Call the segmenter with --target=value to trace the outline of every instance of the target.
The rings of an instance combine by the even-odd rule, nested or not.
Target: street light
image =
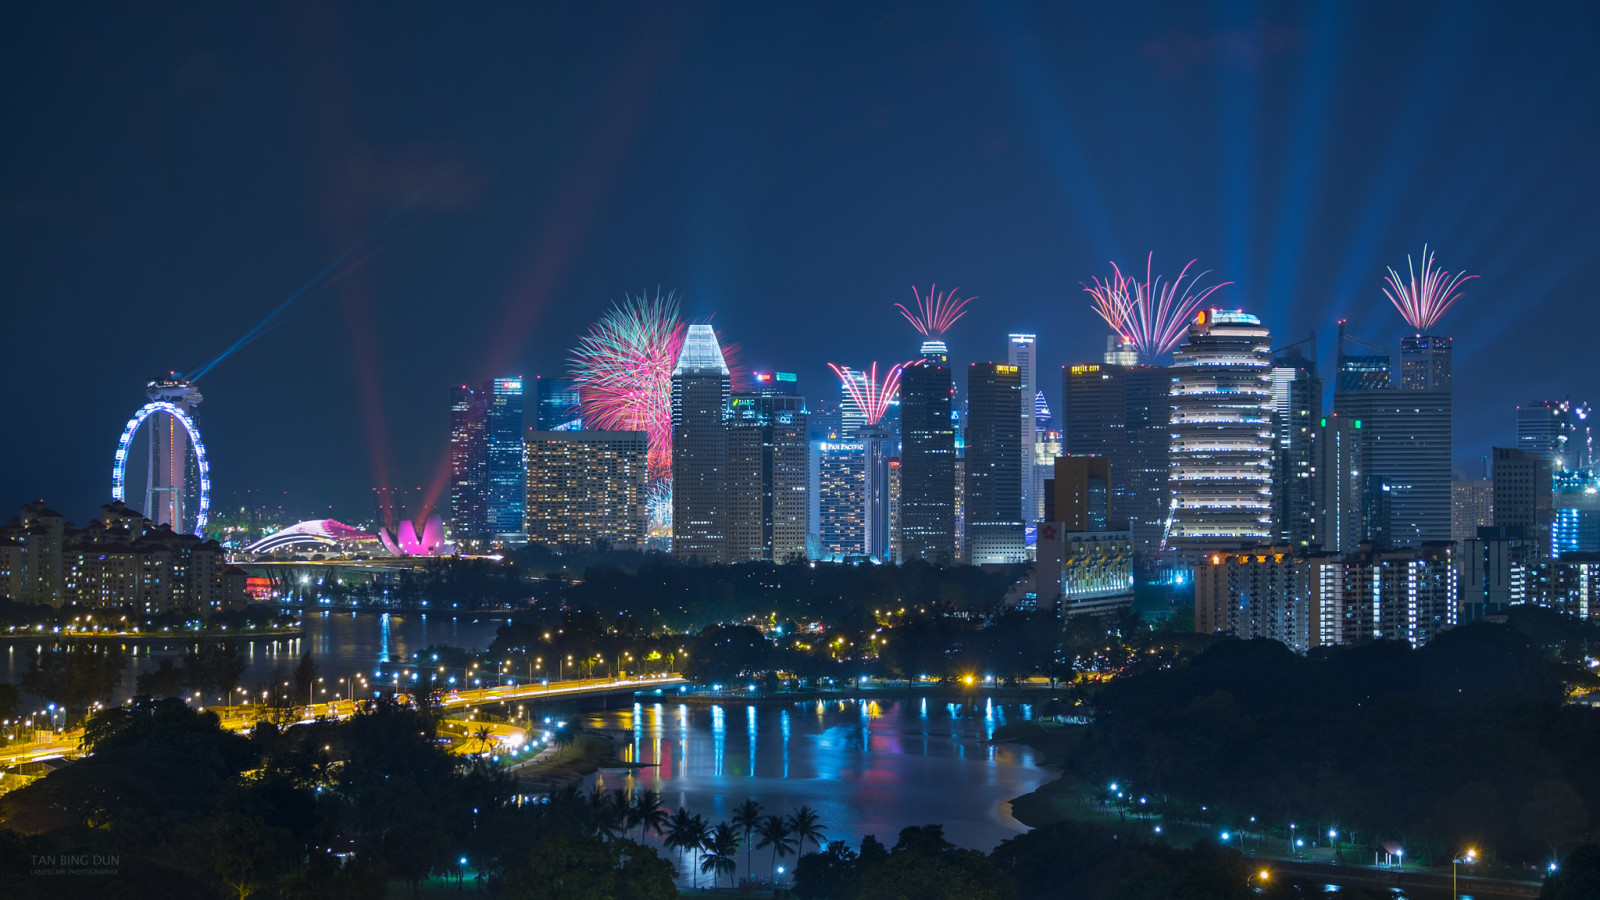
[[[1468,848],[1459,856],[1452,859],[1452,892],[1453,898],[1459,898],[1457,868],[1458,864],[1463,863],[1472,864],[1476,862],[1476,851],[1472,848]]]

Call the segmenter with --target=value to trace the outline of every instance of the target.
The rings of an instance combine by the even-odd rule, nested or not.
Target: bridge
[[[665,674],[625,678],[608,677],[566,680],[515,686],[498,686],[443,692],[434,707],[445,712],[506,703],[626,693],[630,694],[681,687],[689,682],[679,674]],[[368,701],[354,700],[334,700],[280,711],[253,705],[203,707],[218,715],[224,728],[237,733],[249,732],[259,721],[288,716],[287,725],[308,724],[321,720],[342,720],[355,715]],[[84,754],[81,744],[84,731],[80,728],[52,734],[46,739],[17,743],[0,748],[0,769],[64,758],[75,758]],[[14,775],[0,781],[0,792],[17,786]]]

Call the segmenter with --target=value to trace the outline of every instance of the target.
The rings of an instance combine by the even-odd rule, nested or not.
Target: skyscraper
[[[453,538],[458,544],[486,539],[489,535],[486,512],[487,460],[485,425],[486,401],[481,392],[463,385],[451,390],[450,464],[451,468],[450,498],[451,502],[450,524]]]
[[[948,561],[955,553],[955,435],[951,414],[952,376],[942,356],[908,366],[902,374],[901,409],[900,542],[904,560],[919,559],[935,562]]]
[[[1038,518],[1037,506],[1039,502],[1035,496],[1032,474],[1036,427],[1035,414],[1035,397],[1038,391],[1036,364],[1036,335],[1012,333],[1009,337],[1008,350],[1008,363],[1017,368],[1020,376],[1022,404],[1019,413],[1021,421],[1020,471],[1022,475],[1020,515],[1025,524],[1033,524]]]
[[[1341,350],[1341,380],[1334,394],[1334,410],[1341,416],[1363,423],[1363,458],[1356,464],[1367,484],[1367,538],[1380,546],[1419,547],[1424,543],[1451,539],[1452,403],[1449,340],[1441,337],[1418,338],[1408,341],[1409,379],[1403,358],[1400,388],[1379,377],[1378,352],[1357,355]],[[1355,361],[1372,361],[1368,378],[1354,378],[1347,369]],[[1362,342],[1343,334],[1341,325],[1341,346]],[[1376,345],[1366,345],[1369,349],[1381,351]]]
[[[1545,556],[1549,551],[1554,498],[1553,467],[1551,460],[1534,451],[1497,447],[1492,449],[1493,483],[1493,525],[1497,528],[1521,529],[1523,535],[1536,542]]]
[[[678,559],[717,563],[727,563],[730,557],[725,522],[728,455],[728,429],[726,419],[730,396],[730,375],[714,331],[709,324],[690,325],[680,355],[671,376],[673,504],[673,555]]]
[[[1062,448],[1069,454],[1105,456],[1111,467],[1110,517],[1113,530],[1129,530],[1142,566],[1153,567],[1170,510],[1169,471],[1170,437],[1169,369],[1162,366],[1103,363],[1075,365],[1063,368],[1064,423]]]
[[[1180,564],[1190,564],[1201,552],[1269,541],[1272,529],[1271,338],[1256,316],[1241,311],[1212,309],[1200,311],[1176,351],[1171,369],[1171,485],[1175,502],[1168,549],[1176,552]]]
[[[542,431],[569,431],[580,430],[583,426],[578,382],[572,380],[541,377],[535,379],[535,429]]]
[[[1032,430],[1032,403],[1024,404],[1019,366],[996,363],[976,363],[969,365],[965,468],[966,562],[976,564],[1020,562],[1026,558],[1021,501],[1023,464],[1021,454],[1022,410],[1026,407],[1029,434]]]
[[[644,545],[646,525],[645,492],[648,446],[646,431],[548,431],[534,430],[527,432],[527,481],[526,522],[529,542],[554,547],[592,547],[604,544],[620,548],[639,548]]]
[[[520,543],[524,541],[524,508],[526,497],[525,445],[523,435],[523,378],[518,376],[493,379],[483,388],[486,400],[485,417],[486,498],[485,503],[487,529],[492,539],[499,542]]]
[[[756,391],[731,394],[728,439],[727,535],[732,560],[754,559],[781,562],[805,554],[809,496],[809,456],[807,440],[807,416],[804,398],[793,392],[793,375],[777,374],[783,380],[759,381]]]
[[[1275,356],[1272,371],[1274,458],[1274,538],[1299,548],[1307,547],[1314,539],[1316,505],[1314,501],[1315,444],[1322,412],[1322,384],[1316,373],[1315,363],[1292,347]]]
[[[820,556],[828,560],[862,556],[867,553],[867,540],[864,466],[866,461],[865,446],[859,441],[832,440],[819,442],[818,467],[818,488]]]
[[[1316,510],[1312,542],[1332,553],[1354,553],[1362,542],[1376,539],[1369,522],[1382,519],[1373,506],[1378,498],[1373,496],[1363,462],[1366,457],[1364,443],[1365,435],[1360,421],[1333,413],[1321,419],[1315,443],[1316,464],[1313,482],[1313,494]]]
[[[1594,468],[1593,443],[1588,419],[1589,407],[1584,403],[1573,403],[1568,397],[1558,401],[1544,401],[1517,406],[1517,448],[1536,452],[1553,463],[1556,469],[1580,470]]]

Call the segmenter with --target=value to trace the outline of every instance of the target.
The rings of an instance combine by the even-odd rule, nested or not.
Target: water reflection
[[[611,733],[626,757],[646,766],[632,772],[603,774],[593,779],[608,787],[631,786],[659,790],[667,807],[685,806],[715,822],[731,817],[733,807],[752,796],[770,812],[787,813],[804,803],[820,811],[828,838],[858,843],[863,835],[874,834],[892,845],[901,827],[942,822],[947,837],[959,845],[986,850],[1023,828],[1010,814],[1008,801],[1055,777],[1038,767],[1035,752],[1021,745],[988,743],[999,724],[1031,718],[1032,708],[999,702],[934,706],[920,699],[763,705],[734,703],[705,706],[647,704],[586,716],[585,727]],[[743,707],[745,728],[729,730],[727,719]]]

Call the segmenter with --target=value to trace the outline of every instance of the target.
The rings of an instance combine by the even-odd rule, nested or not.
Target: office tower
[[[527,480],[526,517],[528,542],[553,547],[590,547],[643,548],[646,534],[645,486],[647,478],[648,434],[643,431],[554,431],[532,430],[526,434]]]
[[[1128,529],[1142,566],[1153,567],[1170,510],[1169,475],[1170,434],[1169,369],[1161,366],[1126,366],[1108,363],[1075,365],[1063,368],[1064,425],[1062,449],[1070,455],[1100,455],[1110,462],[1112,474],[1110,513],[1114,530]]]
[[[1473,480],[1459,479],[1453,480],[1451,486],[1451,539],[1459,542],[1476,536],[1479,528],[1493,526],[1493,482],[1486,478]]]
[[[492,379],[484,388],[485,400],[486,518],[488,534],[499,543],[521,543],[524,539],[524,506],[526,499],[525,445],[523,435],[523,379],[519,376]]]
[[[1392,357],[1389,348],[1345,334],[1345,321],[1341,320],[1339,324],[1337,349],[1338,363],[1338,378],[1335,391],[1361,391],[1386,389],[1391,387],[1391,367]]]
[[[1128,531],[1108,527],[1111,475],[1109,462],[1101,457],[1069,456],[1053,460],[1053,477],[1047,482],[1050,495],[1048,516],[1038,526],[1031,592],[1040,609],[1056,605],[1064,616],[1113,613],[1130,607],[1133,601],[1133,552]]]
[[[487,471],[487,453],[485,423],[487,404],[483,393],[463,385],[451,390],[450,465],[451,469],[450,498],[451,502],[450,523],[452,536],[458,544],[486,540],[489,534],[486,505]]]
[[[1590,469],[1595,467],[1592,437],[1588,421],[1589,409],[1586,403],[1574,403],[1569,398],[1556,401],[1535,402],[1517,407],[1517,448],[1535,452],[1552,461],[1556,469]]]
[[[1107,365],[1114,365],[1126,367],[1133,367],[1139,364],[1138,353],[1131,341],[1118,334],[1107,335],[1106,342],[1106,349],[1103,355],[1102,362]]]
[[[1528,601],[1532,595],[1530,581],[1541,559],[1548,555],[1549,541],[1548,535],[1530,536],[1523,527],[1482,527],[1477,536],[1461,543],[1458,559],[1460,592],[1459,621],[1464,624]]]
[[[1291,347],[1275,355],[1272,371],[1272,414],[1274,445],[1273,473],[1274,477],[1273,509],[1274,539],[1298,547],[1306,547],[1314,541],[1316,510],[1313,484],[1316,464],[1316,441],[1322,416],[1322,383],[1316,374],[1315,362],[1305,357],[1297,348]]]
[[[1099,531],[1126,530],[1111,525],[1109,500],[1112,481],[1111,466],[1107,458],[1094,456],[1063,456],[1054,460],[1051,483],[1052,499],[1050,520],[1061,524],[1069,531]]]
[[[730,391],[730,374],[711,325],[690,325],[680,355],[671,376],[673,507],[672,552],[675,558],[715,564],[728,562],[730,557],[725,526],[725,493],[727,484],[728,440],[727,413]]]
[[[927,358],[903,370],[901,388],[901,448],[900,541],[904,560],[919,559],[937,563],[950,561],[955,555],[955,474],[956,470],[955,431],[952,422],[952,375],[942,356],[936,359]]]
[[[1416,335],[1401,338],[1401,390],[1451,390],[1451,369],[1452,339],[1448,337]]]
[[[834,560],[863,556],[866,552],[865,493],[865,447],[860,441],[824,441],[819,444],[818,463],[818,490],[820,558]]]
[[[889,559],[896,563],[902,562],[904,558],[900,540],[901,535],[900,516],[901,462],[897,456],[887,460],[888,523],[889,539]]]
[[[754,559],[781,562],[805,555],[809,503],[809,448],[807,440],[807,416],[804,398],[793,392],[795,381],[793,374],[757,375],[757,389],[731,395],[728,437],[727,537],[732,560]]]
[[[1021,501],[1022,478],[1021,436],[1024,406],[1019,366],[996,363],[974,363],[969,366],[966,440],[964,508],[966,524],[966,561],[972,564],[1020,562],[1026,559]],[[1026,404],[1029,432],[1032,427],[1032,403]]]
[[[539,376],[535,381],[535,429],[541,431],[575,431],[583,428],[579,388],[577,381]]]
[[[1048,503],[1046,484],[1054,475],[1054,462],[1063,452],[1062,432],[1052,430],[1037,431],[1034,446],[1034,456],[1030,473],[1033,481],[1036,506],[1029,522],[1033,524],[1046,520],[1045,508]]]
[[[842,440],[854,440],[857,434],[867,423],[867,415],[848,385],[841,383],[840,389],[838,438]],[[866,387],[866,373],[847,368],[845,377],[853,381],[858,392]]]
[[[1554,519],[1551,530],[1551,554],[1556,557],[1578,554],[1600,553],[1600,480],[1591,469],[1577,470],[1561,470],[1553,473],[1554,489]]]
[[[1378,360],[1380,353],[1352,354],[1347,347],[1354,342],[1375,350],[1382,349],[1344,334],[1341,322],[1340,382],[1334,394],[1334,410],[1341,416],[1362,422],[1366,432],[1363,444],[1365,455],[1357,464],[1367,482],[1369,511],[1368,538],[1383,546],[1419,546],[1424,543],[1451,539],[1452,396],[1449,387],[1449,340],[1430,337],[1425,346],[1417,339],[1409,343],[1410,381],[1402,371],[1402,384],[1398,389],[1379,376],[1378,364],[1359,370],[1372,376],[1368,379],[1352,377],[1354,363]]]
[[[1361,542],[1373,539],[1373,523],[1382,532],[1381,515],[1375,507],[1368,479],[1364,473],[1365,437],[1360,421],[1333,413],[1321,419],[1314,445],[1316,463],[1312,487],[1315,509],[1312,543],[1331,553],[1354,552]]]
[[[1493,525],[1497,528],[1521,529],[1526,538],[1540,542],[1547,551],[1553,516],[1553,466],[1551,460],[1534,451],[1497,447],[1492,449],[1493,483]]]
[[[1042,502],[1034,495],[1034,480],[1032,476],[1035,436],[1037,429],[1036,410],[1036,395],[1039,395],[1036,366],[1037,341],[1035,334],[1009,334],[1008,363],[1017,368],[1021,383],[1019,411],[1021,443],[1019,457],[1019,471],[1021,475],[1021,501],[1019,516],[1026,526],[1037,521],[1038,507]]]
[[[965,477],[966,462],[962,455],[962,451],[958,445],[957,456],[954,465],[953,481],[954,491],[954,540],[952,550],[952,559],[959,564],[971,563],[967,553],[967,525],[965,499],[967,486]]]
[[[1201,310],[1176,351],[1171,369],[1171,487],[1174,499],[1172,524],[1167,545],[1180,567],[1190,564],[1200,553],[1268,541],[1272,531],[1271,338],[1257,317],[1239,310]]]

